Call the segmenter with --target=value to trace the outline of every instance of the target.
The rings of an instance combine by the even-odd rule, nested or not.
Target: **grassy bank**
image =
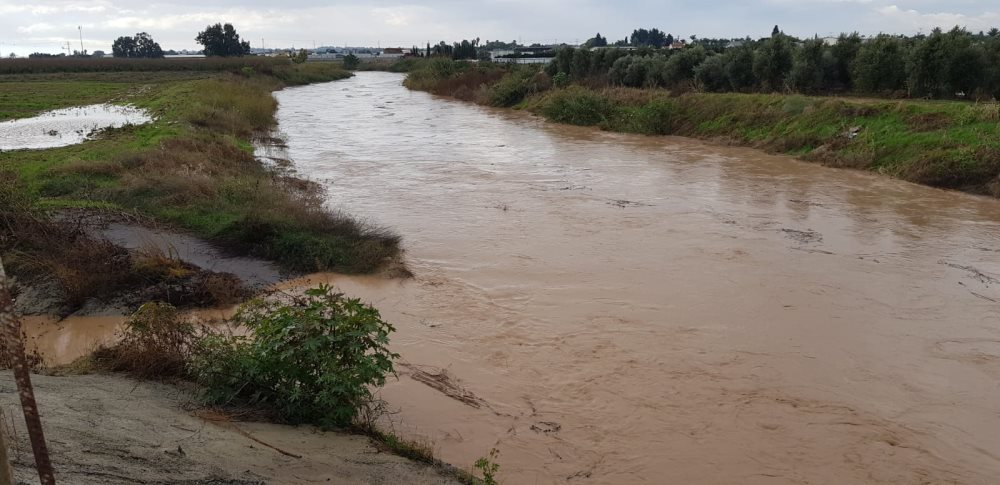
[[[30,73],[0,76],[0,98],[18,100],[3,111],[2,118],[28,116],[48,109],[98,102],[129,103],[149,110],[156,117],[153,123],[106,131],[94,140],[58,149],[0,152],[0,200],[17,200],[0,208],[4,230],[0,237],[0,250],[17,273],[88,276],[91,292],[101,293],[102,279],[93,280],[94,273],[105,274],[109,282],[131,263],[114,264],[109,260],[78,268],[84,258],[54,258],[59,237],[37,224],[47,224],[50,216],[66,209],[86,209],[135,214],[176,225],[238,253],[273,259],[291,270],[364,272],[373,270],[398,253],[398,237],[322,207],[323,194],[319,185],[282,174],[263,166],[253,156],[252,139],[274,128],[276,103],[270,92],[285,86],[346,78],[351,74],[332,65],[255,64],[233,65],[216,72],[169,71],[68,73]],[[79,286],[79,282],[64,281],[62,287]]]
[[[932,186],[1000,196],[1000,105],[996,104],[955,101],[885,100],[771,94],[693,93],[674,94],[667,90],[570,85],[531,66],[480,66],[437,59],[425,62],[408,74],[407,87],[484,104],[530,110],[551,121],[629,133],[688,136],[753,147],[834,166],[867,170]]]

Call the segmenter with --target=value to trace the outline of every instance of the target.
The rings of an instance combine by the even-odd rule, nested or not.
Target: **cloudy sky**
[[[327,45],[363,45],[404,46],[464,38],[499,39],[529,42],[578,42],[598,32],[614,40],[625,36],[635,27],[656,27],[680,36],[721,37],[765,36],[778,23],[786,33],[800,36],[831,35],[842,31],[912,33],[940,26],[960,25],[976,31],[1000,25],[1000,0],[689,0],[437,0],[421,2],[370,0],[327,1],[305,0],[217,0],[213,1],[175,0],[144,2],[116,0],[0,0],[0,53],[59,52],[68,40],[74,49],[80,48],[80,26],[86,50],[109,50],[113,38],[146,30],[166,49],[197,48],[193,37],[210,22],[231,22],[252,45],[272,47]]]

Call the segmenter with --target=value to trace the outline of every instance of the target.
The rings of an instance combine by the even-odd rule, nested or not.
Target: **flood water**
[[[397,73],[360,73],[351,80],[280,90],[278,117],[295,171],[328,187],[329,205],[397,230],[403,237],[411,280],[319,275],[282,284],[297,289],[325,280],[375,305],[398,329],[391,342],[401,357],[398,377],[383,389],[396,433],[431,443],[439,457],[464,469],[496,446],[505,484],[812,483],[996,483],[1000,462],[1000,201],[923,187],[860,172],[835,170],[751,150],[713,146],[681,138],[631,136],[545,123],[524,113],[488,109],[404,89]],[[120,320],[87,316],[61,322],[29,320],[28,336],[51,361],[65,361],[108,339]]]
[[[406,260],[416,277],[405,281],[363,277],[318,276],[376,305],[398,329],[393,342],[403,361],[399,379],[382,392],[393,408],[396,431],[430,441],[442,459],[465,468],[496,446],[504,483],[995,483],[1000,464],[1000,201],[931,189],[863,173],[830,169],[752,150],[718,147],[678,138],[623,135],[544,123],[523,113],[487,109],[404,89],[395,73],[360,73],[353,79],[280,91],[278,117],[297,171],[329,188],[329,205],[393,228],[404,236]]]
[[[143,124],[151,121],[151,117],[143,110],[130,106],[106,104],[91,105],[48,111],[37,116],[0,122],[0,150],[39,149],[60,147],[80,143],[91,137],[97,131],[108,128],[118,128],[130,124]]]

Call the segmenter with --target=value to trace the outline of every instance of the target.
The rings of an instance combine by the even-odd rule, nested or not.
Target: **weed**
[[[496,475],[500,467],[500,466],[496,461],[499,456],[499,450],[496,448],[492,448],[487,457],[480,457],[473,466],[483,474],[483,485],[498,485],[499,482],[496,481]]]
[[[126,372],[136,377],[162,379],[186,377],[186,364],[190,357],[196,334],[194,325],[181,317],[173,306],[165,303],[151,302],[143,305],[131,316],[125,322],[120,341],[113,346],[100,348],[93,354],[93,358],[98,367],[109,371]]]

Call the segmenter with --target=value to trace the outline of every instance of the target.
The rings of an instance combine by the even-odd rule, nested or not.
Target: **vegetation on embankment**
[[[834,166],[868,170],[932,186],[1000,196],[1000,104],[951,101],[889,100],[791,95],[687,92],[679,93],[666,90],[617,87],[587,87],[549,76],[538,68],[527,66],[476,65],[436,58],[411,71],[404,84],[411,88],[488,105],[530,110],[552,121],[630,133],[689,136],[760,148]]]
[[[43,82],[34,76],[30,84],[44,87],[33,93],[19,76],[0,76],[0,97],[17,96],[20,101],[15,115],[22,116],[48,109],[98,101],[126,102],[148,110],[156,117],[153,123],[110,130],[85,143],[55,149],[0,152],[0,200],[18,200],[0,208],[0,252],[18,275],[53,275],[64,290],[75,295],[74,304],[88,295],[107,295],[107,290],[127,286],[130,280],[115,275],[137,265],[127,257],[110,258],[111,250],[94,252],[96,259],[82,257],[56,258],[64,243],[48,218],[55,210],[82,209],[130,213],[177,225],[238,253],[268,258],[297,271],[333,270],[351,272],[370,272],[398,253],[398,236],[323,208],[322,190],[317,184],[298,179],[265,166],[254,157],[252,140],[274,128],[276,103],[270,92],[287,85],[341,79],[351,75],[337,66],[322,64],[227,64],[231,69],[192,78],[185,73],[157,72],[132,81],[133,73],[86,73],[82,82],[62,72]],[[94,239],[79,235],[74,247],[100,245]],[[102,85],[103,99],[87,88]],[[172,60],[133,61],[129,62],[173,64]]]
[[[60,375],[83,374],[95,372],[122,372],[136,378],[191,383],[201,404],[217,415],[298,425],[308,424],[327,429],[345,430],[369,436],[377,447],[431,466],[462,483],[481,483],[472,476],[433,457],[433,449],[425,443],[407,440],[376,426],[388,411],[375,392],[394,372],[394,362],[399,356],[388,349],[389,339],[395,328],[381,317],[375,308],[322,286],[306,290],[302,296],[274,295],[244,303],[230,320],[199,327],[169,304],[154,302],[145,304],[125,321],[119,342],[98,348],[94,353],[50,372]]]

